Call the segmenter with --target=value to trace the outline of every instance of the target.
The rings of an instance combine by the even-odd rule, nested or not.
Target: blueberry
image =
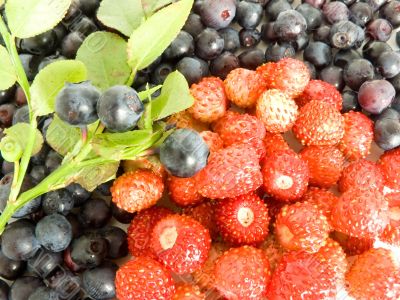
[[[247,29],[253,29],[257,27],[260,23],[262,18],[263,10],[263,8],[261,4],[248,1],[244,0],[244,1],[239,2],[237,9],[236,15],[236,19],[240,26]]]
[[[80,266],[84,268],[93,268],[100,265],[108,254],[108,244],[107,240],[103,238],[100,234],[94,233],[87,233],[74,240],[71,246],[71,258],[73,262]]]
[[[82,206],[81,210],[78,215],[79,220],[84,227],[95,228],[99,228],[105,226],[111,218],[111,212],[110,208],[106,202],[102,199],[98,199],[94,198],[95,199],[90,199]]]
[[[211,0],[204,0],[200,10],[200,15],[203,22],[206,26],[217,29],[228,27],[228,26],[236,15],[236,0],[221,0],[217,1]]]
[[[311,5],[316,8],[321,8],[324,4],[327,1],[323,0],[304,0],[301,2],[306,3],[307,3]]]
[[[66,83],[65,86],[58,94],[55,101],[55,112],[62,120],[73,126],[85,126],[94,122],[98,119],[96,111],[96,106],[100,96],[100,91],[88,81],[76,84],[72,83]]]
[[[391,1],[384,5],[380,11],[382,17],[390,22],[394,28],[396,28],[400,26],[400,1]]]
[[[345,87],[345,83],[343,77],[343,69],[339,67],[335,66],[328,66],[320,71],[319,76],[320,79],[324,81],[329,83],[334,86],[340,91]]]
[[[350,20],[354,23],[362,27],[366,27],[365,26],[373,17],[373,12],[372,8],[367,4],[369,3],[361,2],[355,2],[350,8]]]
[[[68,190],[64,189],[59,189],[59,190],[48,192],[43,198],[42,207],[46,215],[50,215],[54,213],[59,213],[63,215],[67,215],[74,207],[74,201],[72,196]]]
[[[101,300],[104,299],[110,299],[115,297],[115,286],[114,282],[117,268],[117,266],[101,266],[97,268],[91,270],[87,270],[83,273],[82,278],[83,288],[92,298]]]
[[[220,35],[224,40],[224,50],[233,52],[239,49],[240,47],[240,43],[239,32],[233,28],[229,27],[228,28],[224,28],[218,31]]]
[[[89,18],[85,16],[81,16],[79,19],[70,26],[71,31],[79,33],[82,36],[86,37],[90,35],[92,33],[98,31],[98,28],[94,22]]]
[[[307,3],[304,3],[299,5],[296,9],[299,13],[301,13],[306,21],[307,25],[307,30],[311,31],[316,29],[320,27],[322,23],[323,17],[323,16],[320,10]]]
[[[254,49],[249,49],[242,52],[238,57],[240,66],[244,68],[254,70],[259,66],[265,63],[265,56],[262,50],[257,48],[252,48]]]
[[[266,15],[270,22],[271,21],[275,21],[280,13],[285,11],[292,10],[292,6],[290,4],[287,0],[273,0],[269,1],[265,9],[265,11]]]
[[[124,257],[128,254],[127,239],[127,235],[125,231],[118,227],[112,226],[103,227],[99,232],[102,237],[108,241],[108,253],[107,257],[112,259],[116,259]]]
[[[310,78],[312,79],[316,79],[317,77],[317,71],[314,65],[311,63],[307,61],[304,61],[304,63],[307,67],[310,73]]]
[[[36,166],[40,166],[44,165],[46,158],[51,148],[45,143],[44,143],[42,147],[38,153],[31,157],[31,163],[35,165]]]
[[[181,30],[178,35],[164,52],[164,55],[163,53],[165,59],[177,59],[186,56],[191,56],[194,52],[194,39],[188,32]]]
[[[305,49],[308,45],[310,40],[309,35],[305,32],[301,33],[300,33],[295,40],[289,42],[293,47],[296,51],[301,51]]]
[[[375,64],[379,57],[383,52],[389,51],[393,50],[392,49],[389,44],[379,41],[371,41],[367,43],[366,43],[363,48],[363,56]]]
[[[98,0],[79,0],[79,7],[85,15],[90,16],[94,15],[100,5],[100,1]]]
[[[12,173],[14,170],[14,163],[5,161],[3,161],[2,164],[2,173],[3,175],[7,175],[8,173]],[[0,192],[0,204],[0,208],[3,208],[4,207],[2,203],[1,202],[4,201],[3,199],[5,199],[6,202],[8,198],[8,195],[6,196],[7,198],[4,198]],[[0,185],[1,187],[1,183],[0,181]],[[11,179],[12,181],[12,176]]]
[[[230,52],[226,51],[219,56],[210,62],[210,71],[213,76],[219,77],[224,80],[229,73],[229,72],[239,67],[239,61],[236,55]]]
[[[261,38],[264,42],[268,43],[270,42],[274,42],[278,40],[278,37],[275,32],[273,28],[275,22],[267,22],[261,26]]]
[[[41,165],[35,165],[37,166],[33,166],[29,174],[36,182],[40,182],[41,181],[47,176],[48,172],[47,168],[45,166]]]
[[[20,208],[14,213],[13,217],[16,218],[20,218],[36,212],[40,209],[42,201],[42,200],[41,196],[38,196]],[[27,174],[24,178],[23,183],[21,187],[21,193],[33,188],[36,183],[32,177],[28,175]],[[3,203],[4,203],[4,198],[0,198],[0,203]],[[0,211],[4,205],[0,204]],[[8,190],[7,198],[8,198],[9,192]],[[2,186],[3,189],[6,186]]]
[[[351,111],[357,111],[361,110],[361,108],[358,102],[357,93],[353,91],[349,90],[347,90],[342,93],[342,108],[341,112],[344,113]]]
[[[332,53],[331,48],[327,44],[320,42],[311,42],[306,48],[304,51],[303,56],[304,60],[311,62],[317,68],[323,68],[329,65],[332,59]]]
[[[257,45],[258,45],[261,40],[261,33],[257,30],[259,29],[241,29],[239,33],[240,44],[244,47],[247,48],[253,47]]]
[[[9,287],[7,283],[4,281],[0,279],[0,300],[8,300]]]
[[[66,60],[66,57],[62,56],[57,53],[57,54],[45,57],[40,63],[38,67],[39,72],[41,70],[50,64],[59,61]]]
[[[13,116],[12,123],[12,125],[14,125],[18,123],[30,123],[29,109],[28,105],[24,105],[16,110]]]
[[[193,10],[194,13],[199,14],[200,14],[204,0],[195,0],[193,6],[192,10]]]
[[[368,24],[367,29],[367,34],[374,39],[380,41],[385,42],[389,40],[391,36],[392,30],[393,29],[391,23],[384,19],[376,19],[374,20]]]
[[[388,0],[366,0],[365,2],[371,7],[374,12],[378,11],[384,4],[388,2]]]
[[[159,85],[163,84],[168,75],[174,71],[174,66],[170,63],[162,62],[164,63],[159,64],[154,70],[151,75],[151,80],[153,84]]]
[[[293,47],[290,43],[286,43],[278,44],[280,43],[276,43],[274,44],[270,44],[267,48],[265,54],[265,58],[267,62],[277,62],[282,59],[285,58],[290,57],[294,57],[296,53],[294,48]]]
[[[389,80],[395,89],[397,94],[399,94],[400,96],[400,74],[397,75]]]
[[[68,185],[66,188],[70,193],[72,195],[73,201],[75,206],[80,206],[82,205],[90,198],[91,194],[90,192],[89,192],[80,185],[76,183],[75,183]]]
[[[364,41],[365,35],[363,29],[357,25],[350,21],[341,21],[332,25],[330,33],[330,37],[331,45],[336,48],[341,49],[348,49],[354,47],[358,47],[359,43]]]
[[[29,259],[27,264],[29,272],[34,274],[42,278],[46,278],[55,270],[62,264],[63,260],[62,253],[59,252],[57,253],[41,248],[35,255],[35,256]]]
[[[58,23],[53,29],[57,37],[57,45],[60,45],[62,41],[68,33],[66,26],[64,26],[63,22]]]
[[[370,113],[375,114],[379,114],[386,108],[390,105],[393,100],[395,96],[395,92],[394,88],[391,83],[385,80],[375,80],[371,81],[364,82],[361,86],[359,90],[358,99],[359,103],[363,109]]]
[[[400,95],[397,95],[393,101],[391,105],[391,109],[392,108],[396,110],[400,113]]]
[[[391,51],[386,51],[381,54],[378,58],[377,63],[377,69],[382,76],[386,78],[392,78],[399,74],[400,74],[400,54],[399,52]]]
[[[207,76],[209,73],[209,67],[207,62],[199,58],[195,57],[185,57],[179,61],[176,66],[177,70],[184,75],[184,76],[188,82],[189,85],[192,85],[194,83],[198,83],[202,78]]]
[[[307,29],[307,23],[305,19],[302,14],[295,10],[286,10],[288,11],[281,12],[278,16],[274,24],[273,28],[278,37],[282,40],[286,41],[290,41],[296,39],[296,37]]]
[[[342,21],[344,21],[348,20],[350,16],[350,12],[348,8],[345,3],[338,1],[327,2],[323,7],[323,13],[327,21],[332,24]]]
[[[353,90],[357,91],[360,87],[365,81],[372,80],[374,77],[375,72],[374,71],[374,67],[368,60],[364,59],[356,59],[349,62],[344,69],[344,80],[347,86],[348,86]]]
[[[209,148],[200,135],[195,131],[188,129],[178,129],[168,137],[160,148],[160,159],[165,168],[173,175],[179,177],[191,177],[193,176],[206,166],[207,160],[209,153]]]
[[[210,60],[215,58],[223,51],[224,47],[224,40],[220,34],[214,29],[207,28],[201,32],[197,37],[196,42],[196,49],[195,51],[197,56],[205,60]]]
[[[12,124],[13,117],[15,113],[16,109],[15,105],[7,103],[5,104],[1,104],[0,107],[0,126],[4,128],[5,127],[10,127]]]
[[[52,172],[55,170],[61,165],[62,159],[63,159],[61,155],[56,152],[57,151],[50,150],[46,158],[45,162],[45,166],[48,170],[50,174]]]
[[[14,96],[15,94],[16,89],[16,85],[14,85],[12,86],[6,90],[0,90],[0,104],[2,104],[6,102],[10,102]]]
[[[57,37],[56,33],[52,30],[45,32],[30,38],[21,39],[17,39],[16,43],[20,51],[36,55],[47,55],[53,52],[57,45]]]
[[[38,72],[38,67],[41,60],[41,57],[30,54],[20,54],[19,57],[28,80],[31,81],[34,79]]]
[[[131,130],[136,126],[144,111],[144,106],[135,90],[126,86],[118,85],[110,88],[103,93],[97,104],[97,109],[99,118],[106,128],[115,132],[123,132]]]
[[[72,229],[71,225],[68,221],[63,215],[57,214],[53,214],[47,216],[40,220],[36,226],[35,233],[37,239],[40,244],[45,248],[51,251],[55,252],[59,252],[65,250],[69,245],[72,239]]]
[[[110,181],[100,184],[95,190],[95,192],[97,192],[101,195],[106,197],[110,197],[111,196],[111,192],[110,190],[113,184],[113,180],[110,180]]]
[[[27,300],[58,300],[60,299],[58,293],[54,290],[47,287],[40,287],[34,291],[29,297]]]
[[[120,208],[112,202],[111,203],[111,208],[113,217],[119,222],[125,224],[129,224],[135,215],[134,213],[130,213]]]
[[[390,150],[400,146],[400,113],[394,109],[388,108],[380,114],[375,122],[374,131],[374,137],[375,141],[378,145],[380,147],[385,150]]]
[[[81,290],[81,280],[79,276],[72,273],[68,270],[63,267],[60,267],[53,272],[47,279],[46,282],[48,287],[56,291],[60,299],[77,299],[76,297]]]
[[[18,85],[15,91],[14,97],[14,101],[17,106],[22,106],[27,104],[27,99],[25,93],[21,87],[19,86]]]
[[[73,238],[75,238],[79,237],[82,233],[83,230],[82,225],[79,220],[77,216],[73,213],[71,213],[67,215],[66,218],[69,222],[71,225],[72,232]]]
[[[77,52],[81,45],[82,45],[84,38],[80,33],[76,32],[71,32],[64,38],[61,44],[61,54],[67,58],[71,59],[75,58]]]
[[[203,24],[199,15],[195,13],[191,13],[186,21],[185,26],[184,24],[183,30],[187,32],[192,35],[193,38],[196,38],[198,34],[199,34],[203,31],[205,27]]]
[[[18,260],[19,261],[10,259],[4,255],[2,251],[0,249],[0,277],[1,277],[8,280],[14,280],[24,273],[24,272],[26,268],[26,262]],[[1,296],[0,299],[2,299]]]
[[[14,281],[14,282],[11,286],[9,292],[9,300],[27,300],[31,294],[39,288],[44,286],[44,285],[40,278],[31,276],[23,276]]]
[[[339,66],[337,67],[345,68],[348,64],[354,60],[361,59],[362,57],[359,52],[353,49],[350,49],[344,50],[343,49],[338,51],[337,52],[334,57],[334,65]]]

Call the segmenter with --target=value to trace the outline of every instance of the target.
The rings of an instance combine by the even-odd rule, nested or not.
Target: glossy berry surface
[[[72,229],[71,225],[65,217],[59,214],[52,214],[41,219],[36,226],[35,231],[35,235],[39,243],[45,248],[54,252],[59,252],[67,248],[72,239]]]
[[[200,14],[202,20],[205,25],[216,29],[220,29],[228,26],[236,15],[236,5],[235,1],[231,0],[224,0],[218,1],[208,0],[204,0],[201,5]]]
[[[89,270],[85,271],[82,276],[82,285],[84,289],[89,295],[95,299],[106,299],[115,297],[115,286],[114,282],[118,266],[114,265],[109,266],[105,265]]]

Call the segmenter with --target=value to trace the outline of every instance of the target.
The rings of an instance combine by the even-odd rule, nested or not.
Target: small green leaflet
[[[10,57],[7,51],[4,47],[0,45],[0,90],[5,90],[12,86],[16,81],[17,77],[15,72],[14,67],[10,59]]]
[[[143,9],[145,13],[146,17],[150,17],[154,12],[163,7],[173,2],[176,2],[176,0],[175,1],[169,0],[143,0],[141,1],[142,3]]]
[[[181,0],[162,9],[149,18],[138,28],[132,33],[128,42],[128,63],[134,71],[140,70],[148,66],[158,57],[159,57],[175,38],[184,25],[193,5],[193,0]]]
[[[63,88],[66,82],[75,83],[84,81],[87,77],[87,73],[85,65],[81,62],[72,60],[62,60],[50,64],[40,71],[35,78],[31,87],[32,109],[35,115],[38,116],[46,115],[54,112],[55,99],[60,90]]]
[[[92,81],[92,84],[103,90],[105,90],[115,85],[123,85],[129,78],[131,70],[127,63],[127,54],[126,50],[127,44],[125,40],[116,34],[101,31],[93,33],[86,38],[78,51],[76,59],[84,63],[88,71],[88,79]]]
[[[144,91],[138,93],[139,97],[141,101],[147,100],[150,96],[151,95],[156,92],[163,87],[161,86],[163,85],[159,85],[152,88],[148,89],[147,89]]]
[[[103,0],[97,12],[97,17],[100,21],[100,22],[106,26],[117,30],[123,34],[128,37],[132,34],[133,30],[140,26],[140,25],[145,19],[143,10],[141,4],[141,0]]]
[[[64,122],[55,115],[54,118],[51,122],[47,130],[46,136],[46,140],[49,145],[57,152],[64,157],[68,153],[73,150],[76,144],[78,144],[81,139],[81,133],[79,128],[73,127],[68,124]]]
[[[70,178],[71,181],[80,184],[84,188],[89,191],[93,191],[96,187],[103,183],[108,181],[114,179],[119,166],[119,162],[104,161],[104,162],[97,164],[93,166],[88,166],[77,170],[72,174],[72,178]]]
[[[51,29],[62,20],[71,4],[72,0],[7,0],[5,7],[8,21],[8,25],[13,35],[19,38],[27,38],[35,36]]]
[[[185,78],[179,71],[176,71],[170,74],[169,74],[164,83],[161,91],[161,95],[152,101],[152,120],[159,120],[178,112],[182,111],[192,106],[194,102],[194,100],[190,93],[189,89],[188,84]]]
[[[30,124],[26,123],[18,123],[4,130],[4,132],[7,136],[11,137],[18,142],[18,144],[23,148],[21,149],[25,149],[26,145],[26,138],[27,134],[30,130]],[[36,133],[35,142],[32,153],[32,156],[38,153],[42,147],[44,140],[43,142],[43,137],[41,133],[38,129],[36,129]]]

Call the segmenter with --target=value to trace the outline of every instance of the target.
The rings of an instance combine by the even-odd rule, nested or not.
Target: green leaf
[[[192,106],[194,102],[194,100],[190,93],[188,84],[185,78],[178,70],[168,75],[163,85],[160,96],[153,100],[152,105],[152,120],[159,120],[178,112],[182,111]]]
[[[100,21],[100,22],[106,26],[117,30],[123,34],[128,37],[132,34],[133,30],[140,26],[140,24],[145,20],[144,13],[140,0],[103,0],[97,12],[97,17]]]
[[[71,4],[72,0],[8,0],[5,6],[8,25],[13,35],[19,38],[27,38],[35,36],[51,29],[62,20]]]
[[[149,18],[138,28],[132,33],[128,42],[128,62],[134,71],[143,69],[148,66],[158,57],[159,57],[175,38],[184,25],[193,5],[193,0],[181,0],[162,9]]]
[[[125,40],[116,34],[105,32],[95,32],[88,36],[78,50],[76,59],[83,62],[87,68],[88,72],[88,79],[92,81],[92,84],[103,90],[105,90],[115,85],[125,84],[129,77],[131,72],[131,70],[127,63],[127,54],[126,50],[127,44]]]
[[[81,141],[81,136],[80,129],[72,126],[64,122],[55,115],[47,130],[46,137],[47,143],[56,151],[63,156],[64,156],[68,153],[74,149],[75,145]]]
[[[0,5],[1,7],[4,3],[4,0],[0,0]]]
[[[5,90],[12,86],[15,82],[16,82],[17,78],[15,71],[8,52],[4,47],[0,45],[0,90]]]
[[[172,0],[144,0],[140,1],[142,2],[143,9],[145,13],[146,17],[150,17],[154,12],[167,5],[173,2]]]
[[[163,85],[159,85],[152,88],[148,89],[147,89],[144,91],[138,93],[140,100],[142,100],[143,101],[148,99],[152,94],[156,92],[163,87],[161,86]]]
[[[55,99],[60,90],[63,88],[66,82],[78,83],[86,80],[87,74],[85,66],[82,62],[71,60],[62,60],[50,64],[40,71],[33,81],[31,88],[31,96],[32,100],[31,103],[33,112],[37,116],[47,115],[48,114],[54,112]]]
[[[27,134],[30,130],[30,124],[26,123],[18,123],[4,130],[4,132],[7,136],[12,138],[13,139],[24,149],[26,148],[26,138]],[[33,147],[32,156],[38,153],[42,147],[44,141],[41,132],[37,129],[34,131],[36,132],[35,143]]]
[[[138,123],[138,127],[141,129],[152,129],[152,118],[151,114],[152,102],[152,97],[151,99],[152,93],[151,94],[147,84],[146,88],[148,104],[145,104],[145,109],[143,114],[141,118]]]
[[[73,182],[80,184],[84,188],[89,191],[93,191],[96,187],[103,183],[108,181],[114,179],[119,166],[119,162],[109,162],[106,161],[92,166],[88,166],[78,169],[73,175],[70,179]]]

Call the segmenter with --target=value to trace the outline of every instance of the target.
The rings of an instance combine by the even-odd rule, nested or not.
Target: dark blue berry
[[[349,86],[352,90],[357,91],[364,82],[370,80],[374,79],[375,72],[374,71],[374,67],[368,60],[364,59],[356,59],[349,62],[344,69],[344,80],[347,86]]]
[[[72,273],[68,270],[63,267],[60,267],[54,271],[46,280],[47,286],[52,289],[56,291],[60,299],[76,299],[75,297],[80,293],[81,289],[81,280],[79,276]]]
[[[111,218],[111,211],[109,205],[102,199],[93,198],[89,200],[82,206],[81,210],[78,215],[79,220],[84,227],[91,228],[99,228],[105,226]]]
[[[95,192],[97,192],[101,194],[103,196],[107,197],[111,196],[111,193],[110,188],[112,187],[113,183],[113,182],[111,179],[110,181],[103,183],[96,188]]]
[[[74,240],[71,246],[71,258],[74,263],[81,267],[86,268],[93,268],[100,265],[106,257],[108,253],[108,244],[107,240],[103,238],[100,234],[95,233],[87,233]]]
[[[15,212],[13,216],[15,218],[21,218],[29,215],[36,212],[40,209],[42,201],[42,197],[38,196],[30,201]],[[23,183],[21,187],[21,192],[24,192],[34,187],[36,183],[34,179],[31,176],[27,175],[24,178]]]
[[[400,146],[400,113],[394,109],[388,108],[380,114],[375,122],[374,133],[374,137],[375,141],[381,149],[388,150],[393,149]]]
[[[73,213],[71,213],[66,216],[66,217],[69,222],[71,225],[73,238],[77,238],[78,237],[82,234],[83,230],[82,225],[79,220],[77,216]]]
[[[305,49],[308,45],[310,40],[309,35],[305,32],[301,33],[300,33],[295,40],[289,42],[293,47],[296,51],[301,51]]]
[[[388,2],[388,0],[366,0],[365,2],[371,7],[374,12],[378,11],[384,4]]]
[[[192,36],[187,32],[182,30],[174,40],[164,52],[164,58],[169,60],[176,59],[186,56],[191,56],[194,52],[194,40]]]
[[[16,89],[16,85],[14,85],[12,86],[6,90],[0,90],[0,104],[2,104],[6,102],[10,102],[13,97],[14,97]]]
[[[384,19],[376,19],[374,20],[368,24],[367,29],[367,34],[374,39],[380,41],[385,42],[389,40],[393,29],[391,23]]]
[[[27,99],[25,93],[21,87],[19,86],[17,86],[14,97],[14,101],[17,106],[22,106],[27,104]]]
[[[4,281],[0,279],[0,300],[8,300],[9,287],[7,283]]]
[[[369,60],[373,63],[376,63],[381,54],[387,51],[392,51],[392,49],[389,44],[379,41],[370,41],[364,45],[363,49],[362,49],[364,57]]]
[[[35,256],[29,259],[27,264],[29,272],[37,275],[42,278],[46,278],[55,270],[62,264],[63,260],[62,253],[59,252],[57,253],[41,248],[35,255]]]
[[[14,282],[11,286],[9,292],[9,300],[27,300],[31,294],[32,294],[39,288],[44,286],[44,285],[41,279],[37,277],[29,276],[25,276],[17,279]]]
[[[304,63],[307,67],[310,73],[310,78],[313,79],[317,79],[317,71],[314,65],[311,63],[307,61],[304,61]]]
[[[73,24],[72,29],[73,31],[78,33],[82,36],[86,37],[90,35],[92,33],[98,31],[98,28],[96,24],[89,18],[85,16],[82,16],[78,21]]]
[[[243,68],[254,70],[259,66],[265,63],[265,56],[262,50],[258,48],[252,48],[254,49],[249,49],[242,52],[238,57],[240,66]]]
[[[329,23],[334,24],[341,21],[346,21],[348,20],[350,16],[350,12],[346,4],[340,1],[333,1],[326,3],[323,7],[323,13],[326,19]]]
[[[239,37],[241,45],[246,48],[254,47],[254,46],[258,45],[261,40],[261,33],[256,29],[241,29],[239,33]]]
[[[260,23],[263,15],[263,8],[261,4],[249,1],[244,0],[244,1],[239,2],[237,9],[236,15],[236,19],[240,26],[247,29],[253,29],[257,27]]]
[[[3,161],[2,164],[2,173],[3,175],[7,175],[8,173],[12,173],[14,170],[14,163],[6,161]],[[1,199],[3,199],[3,198],[0,192],[0,208],[4,208],[1,203]]]
[[[58,300],[60,299],[58,293],[54,290],[47,287],[40,287],[32,293],[27,300]]]
[[[38,153],[31,157],[31,163],[35,165],[44,165],[46,158],[48,154],[51,149],[45,142],[42,146],[42,147]]]
[[[347,49],[358,46],[360,42],[364,42],[365,35],[363,29],[357,25],[350,21],[341,21],[332,25],[330,33],[330,37],[331,45],[336,48],[341,49]]]
[[[395,96],[395,90],[391,83],[385,80],[375,80],[369,81],[363,83],[359,90],[358,99],[359,103],[363,109],[370,113],[375,114],[379,114],[390,105],[393,100]]]
[[[116,259],[124,257],[128,254],[127,239],[127,235],[125,231],[118,227],[112,226],[108,226],[98,230],[101,236],[108,241],[108,253],[107,257],[112,259]]]
[[[216,58],[223,51],[224,47],[224,40],[220,34],[214,29],[207,28],[201,32],[197,37],[196,42],[196,49],[195,51],[197,56],[205,60],[210,60]]]
[[[36,55],[41,55],[45,56],[53,52],[57,45],[57,37],[56,33],[52,30],[45,32],[30,38],[21,39],[17,39],[16,43],[20,51]]]
[[[72,239],[72,229],[71,225],[68,221],[63,215],[57,214],[53,214],[47,216],[40,220],[36,226],[35,233],[37,239],[40,244],[45,248],[51,251],[55,252],[59,252],[65,250],[69,245]]]
[[[72,196],[67,189],[60,189],[59,190],[53,191],[46,194],[43,198],[42,207],[46,215],[50,215],[54,213],[58,213],[66,215],[72,210],[74,206],[74,202]]]
[[[186,21],[185,26],[184,24],[183,30],[187,32],[192,35],[193,38],[196,38],[198,34],[199,34],[203,31],[205,27],[201,20],[201,18],[198,14],[194,13],[191,13]]]
[[[90,198],[91,194],[90,192],[89,192],[80,185],[76,183],[75,183],[68,185],[66,188],[72,196],[74,203],[75,206],[80,206],[82,205]]]
[[[49,172],[50,173],[57,169],[61,164],[63,157],[55,151],[51,150],[50,150],[45,161],[45,165]]]
[[[267,62],[277,62],[282,59],[285,58],[290,57],[294,57],[296,53],[294,48],[293,47],[290,43],[286,43],[278,44],[280,43],[276,43],[274,44],[270,44],[267,48],[265,54],[265,58]]]
[[[261,38],[264,42],[268,43],[270,42],[274,42],[278,40],[278,37],[275,32],[273,28],[275,22],[267,22],[261,26]]]
[[[382,76],[386,78],[392,78],[399,74],[400,74],[400,54],[399,52],[391,51],[387,51],[385,52],[384,52],[378,57],[377,62],[377,69]]]
[[[332,53],[331,48],[327,44],[320,42],[311,42],[305,49],[303,55],[304,60],[311,62],[316,68],[323,68],[329,65],[332,60]]]
[[[58,54],[53,55],[43,58],[43,59],[40,63],[38,67],[39,72],[41,70],[50,64],[59,61],[66,60],[66,57],[63,56],[57,53]]]
[[[2,251],[0,249],[0,277],[1,277],[8,280],[14,280],[24,273],[24,272],[26,268],[26,262],[22,261],[18,260],[20,261],[10,259],[4,255]],[[2,299],[1,296],[0,299]]]
[[[397,75],[389,80],[395,89],[397,94],[399,94],[400,96],[400,74]]]
[[[170,63],[164,62],[157,66],[151,74],[151,82],[154,84],[159,85],[163,84],[168,75],[174,71],[174,65]]]
[[[209,73],[209,67],[207,62],[199,58],[195,57],[185,57],[179,61],[176,66],[177,70],[184,75],[189,85],[191,85],[198,82],[204,77],[206,77]]]
[[[320,27],[322,23],[323,17],[323,16],[322,12],[318,9],[307,3],[304,3],[299,5],[296,9],[299,13],[301,13],[306,21],[307,25],[307,30],[311,31],[316,29]]]
[[[135,215],[136,214],[130,213],[120,208],[113,202],[111,202],[111,206],[112,216],[119,222],[125,224],[129,224]]]
[[[240,43],[239,32],[233,28],[229,27],[219,30],[218,32],[220,35],[224,40],[224,50],[234,52],[240,48]]]
[[[33,80],[38,72],[38,67],[41,60],[40,56],[36,56],[31,54],[20,54],[19,57],[21,61],[23,67],[28,80],[31,81]]]
[[[288,11],[281,12],[278,16],[274,24],[273,28],[278,37],[282,40],[287,41],[295,40],[298,35],[303,32],[307,31],[307,23],[305,19],[301,13],[295,10],[286,10]]]
[[[12,124],[13,117],[15,113],[16,109],[15,105],[7,103],[5,104],[1,104],[0,107],[0,127],[4,128],[5,127],[10,127]]]
[[[46,167],[43,165],[35,165],[37,166],[33,166],[29,174],[36,182],[40,182],[41,181],[48,175],[48,171]]]
[[[320,71],[319,76],[320,79],[331,84],[332,85],[337,89],[340,91],[345,87],[345,83],[343,77],[343,69],[339,67],[335,66],[328,66]]]
[[[12,125],[14,125],[18,123],[28,123],[30,122],[29,109],[28,105],[24,105],[16,110],[13,117],[12,121]]]
[[[344,113],[351,111],[357,111],[361,110],[361,108],[358,102],[357,93],[353,91],[349,90],[347,90],[342,93],[342,108],[341,112]]]
[[[229,72],[239,67],[239,61],[236,55],[228,51],[225,51],[219,56],[210,62],[210,71],[213,76],[219,77],[224,80],[229,73]]]
[[[282,12],[284,12],[292,9],[292,7],[288,1],[286,0],[273,0],[269,1],[265,9],[265,11],[266,15],[270,22],[271,21],[275,21],[278,17],[278,15]]]
[[[82,278],[82,282],[84,290],[94,299],[110,299],[115,297],[115,283],[114,285],[115,275],[118,267],[114,265],[108,266],[101,266],[91,270],[87,270],[83,273]]]
[[[200,13],[201,19],[205,25],[212,28],[219,29],[227,27],[232,21],[236,14],[236,0],[221,0],[217,1],[213,0],[204,0],[201,6]]]
[[[372,8],[367,4],[369,3],[361,2],[355,2],[350,8],[350,20],[354,23],[362,27],[366,27],[365,26],[373,17],[373,12]]]
[[[77,32],[71,32],[62,40],[61,47],[61,54],[65,57],[69,59],[74,59],[78,50],[82,44],[85,37],[79,33]]]
[[[394,28],[396,28],[400,26],[400,1],[397,1],[393,0],[395,1],[390,1],[385,5],[384,5],[380,11],[382,17],[390,22]]]

